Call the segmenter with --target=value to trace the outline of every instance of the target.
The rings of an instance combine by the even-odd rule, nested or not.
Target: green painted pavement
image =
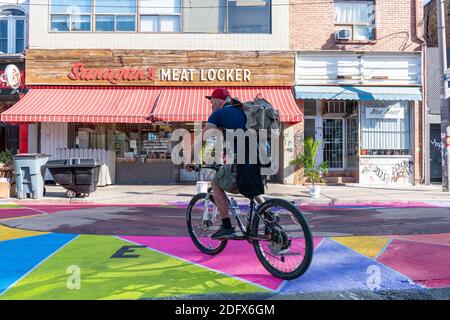
[[[15,208],[22,208],[21,206],[13,204],[0,204],[0,209]]]
[[[43,263],[3,295],[0,298],[4,300],[17,299],[21,300],[32,299],[127,299],[160,298],[172,296],[204,294],[213,293],[233,293],[266,292],[261,288],[247,283],[151,250],[147,248],[137,248],[134,253],[127,254],[139,254],[139,258],[111,258],[111,256],[124,246],[133,246],[129,242],[109,236],[96,236],[82,235],[74,240]],[[78,266],[80,271],[80,289],[69,289],[67,283],[73,288],[77,282],[73,272]]]

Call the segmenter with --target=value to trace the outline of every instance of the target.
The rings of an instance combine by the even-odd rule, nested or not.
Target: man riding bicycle
[[[234,106],[229,91],[223,88],[219,88],[214,90],[211,96],[206,96],[207,99],[211,101],[212,113],[202,131],[202,134],[197,137],[193,145],[202,145],[203,141],[203,137],[208,130],[213,129],[218,129],[222,130],[224,138],[226,137],[225,130],[231,130],[246,129],[246,115],[238,106]],[[229,210],[228,199],[225,192],[238,194],[239,192],[236,182],[236,166],[233,164],[226,164],[219,169],[211,183],[213,191],[215,203],[219,211],[222,222],[220,229],[212,235],[212,239],[230,239],[235,237],[235,231],[231,223],[229,215]],[[192,152],[197,149],[193,147]],[[188,169],[192,167],[188,165]]]

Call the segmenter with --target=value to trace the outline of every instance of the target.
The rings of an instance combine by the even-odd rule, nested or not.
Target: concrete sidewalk
[[[442,204],[446,203],[450,204],[450,193],[443,193],[440,185],[424,186],[372,186],[356,185],[334,186],[321,186],[321,199],[310,199],[307,186],[293,186],[278,184],[269,184],[266,193],[268,197],[281,197],[291,201],[308,204],[342,204],[383,202],[387,203],[398,202],[438,202]],[[132,204],[157,204],[173,202],[188,202],[196,193],[195,184],[185,185],[117,185],[99,188],[90,197],[69,199],[64,197],[65,189],[59,186],[47,186],[47,195],[43,199],[37,200],[28,199],[24,200],[14,199],[2,199],[0,203],[62,203],[89,203]],[[239,201],[246,201],[241,196]]]

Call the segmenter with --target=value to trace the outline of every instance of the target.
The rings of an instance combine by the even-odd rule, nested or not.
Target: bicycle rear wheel
[[[312,260],[313,254],[313,238],[307,222],[297,207],[291,203],[282,199],[271,199],[261,205],[254,217],[252,223],[252,235],[262,240],[252,242],[258,258],[263,265],[270,273],[276,277],[287,280],[291,280],[299,277],[306,272]]]
[[[207,193],[200,193],[193,197],[189,204],[187,211],[187,223],[189,235],[198,249],[207,254],[212,255],[217,255],[225,249],[228,240],[215,240],[211,238],[211,235],[219,229],[221,224],[221,219],[217,208],[215,204],[213,196],[211,195],[207,198]]]

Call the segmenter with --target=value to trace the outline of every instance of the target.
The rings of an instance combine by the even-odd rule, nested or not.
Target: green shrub
[[[11,151],[6,149],[6,150],[0,152],[0,163],[6,164],[12,161],[12,159],[13,155]]]

